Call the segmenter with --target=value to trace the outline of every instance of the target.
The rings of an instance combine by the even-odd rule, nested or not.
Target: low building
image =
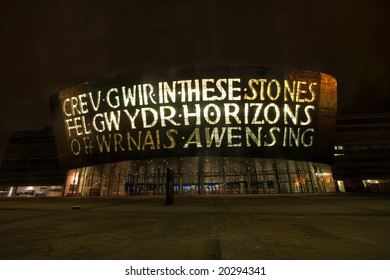
[[[28,131],[22,131],[14,132],[10,138],[0,169],[0,190],[2,196],[9,196],[13,195],[30,196],[42,195],[49,196],[57,196],[62,195],[65,176],[66,173],[62,170],[59,164],[55,140],[51,126],[47,127],[42,130]]]
[[[336,130],[335,162],[332,168],[334,178],[339,188],[346,191],[390,191],[390,111],[383,110],[381,111],[346,111],[338,112]]]

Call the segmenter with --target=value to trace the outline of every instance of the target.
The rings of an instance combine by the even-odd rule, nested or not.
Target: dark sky
[[[59,90],[88,81],[141,71],[157,70],[182,66],[257,66],[291,68],[325,72],[336,77],[338,81],[338,109],[361,109],[390,108],[389,76],[390,72],[389,15],[389,0],[274,1],[248,1],[186,0],[102,1],[94,0],[0,1],[0,34],[1,95],[0,108],[0,159],[5,151],[6,143],[13,130],[40,129],[51,124],[48,97]]]

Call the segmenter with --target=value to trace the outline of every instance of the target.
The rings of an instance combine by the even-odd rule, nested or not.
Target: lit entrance
[[[194,194],[207,195],[230,194],[263,194],[286,193],[323,192],[334,192],[335,188],[329,165],[314,163],[285,160],[236,158],[198,157],[191,157],[187,158],[174,158],[139,161],[128,161],[82,168],[69,171],[65,189],[65,195],[82,196],[157,195],[165,194],[166,171],[168,167],[175,172],[174,187],[175,193],[181,195]]]

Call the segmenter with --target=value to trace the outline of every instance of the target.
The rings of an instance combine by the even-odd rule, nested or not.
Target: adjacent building
[[[59,164],[55,140],[52,127],[47,127],[42,130],[24,131],[14,132],[10,138],[8,144],[0,169],[0,196],[30,196],[34,195],[57,196],[62,195],[66,172],[63,171]]]
[[[379,111],[344,111],[338,112],[337,119],[335,146],[335,161],[332,167],[333,177],[336,181],[339,188],[346,191],[390,191],[390,111],[385,110]]]

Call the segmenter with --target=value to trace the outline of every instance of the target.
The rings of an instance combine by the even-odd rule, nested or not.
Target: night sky
[[[260,66],[319,71],[335,76],[338,81],[338,110],[390,109],[389,75],[390,71],[389,0],[273,1],[245,1],[189,0],[101,1],[95,0],[17,1],[0,1],[0,35],[1,91],[0,112],[0,159],[5,152],[5,148],[12,131],[41,129],[50,124],[49,96],[59,90],[86,82],[119,75],[185,66]]]

